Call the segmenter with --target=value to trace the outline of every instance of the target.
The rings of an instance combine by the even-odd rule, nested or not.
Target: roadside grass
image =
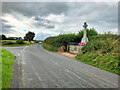
[[[118,55],[110,55],[112,54],[104,55],[100,55],[96,53],[90,52],[86,52],[88,53],[82,54],[79,53],[76,57],[75,59],[78,61],[91,65],[105,70],[108,71],[109,71],[116,74],[120,75],[120,73],[118,63],[119,63],[118,59]]]
[[[0,49],[0,90],[2,89],[2,59],[1,55],[2,49]]]
[[[14,57],[11,52],[8,51],[4,49],[0,49],[1,51],[0,55],[2,58],[2,60],[0,60],[0,64],[2,64],[2,88],[10,88],[10,84],[12,79],[12,74],[14,61]]]
[[[1,40],[1,45],[0,46],[4,47],[17,46],[26,46],[34,44],[36,44],[36,42],[35,41],[27,42],[29,41],[24,41],[24,43],[22,44],[18,44],[17,45],[16,40]]]
[[[116,74],[120,75],[120,68],[119,64],[120,62],[119,57],[120,59],[119,55],[120,51],[118,47],[120,46],[119,40],[120,42],[120,36],[114,35],[115,36],[111,35],[101,35],[99,36],[96,38],[97,37],[93,37],[91,41],[90,41],[83,47],[81,52],[77,55],[75,59],[79,61],[83,62],[87,64],[92,65],[99,68],[103,69],[107,71],[109,71]]]
[[[57,52],[58,49],[59,48],[51,45],[45,44],[43,41],[42,46],[47,50],[53,52]]]

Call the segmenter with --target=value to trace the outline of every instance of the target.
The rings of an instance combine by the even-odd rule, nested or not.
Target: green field
[[[12,74],[14,61],[14,57],[11,52],[8,51],[4,49],[0,49],[1,50],[0,57],[1,55],[2,59],[0,59],[0,65],[2,62],[2,78],[1,77],[0,79],[2,79],[2,84],[2,88],[10,88],[10,84],[12,79]]]
[[[23,44],[17,44],[16,41],[18,40],[1,40],[1,45],[0,46],[6,47],[13,46],[26,46],[34,44],[36,44],[36,42],[34,41],[29,42],[27,41],[23,41]]]

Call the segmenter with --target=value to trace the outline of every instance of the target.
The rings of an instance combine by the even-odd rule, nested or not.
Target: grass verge
[[[110,55],[112,54],[106,55],[99,55],[96,53],[90,52],[85,53],[87,54],[78,54],[75,59],[79,61],[93,66],[103,69],[107,71],[109,71],[116,74],[120,75],[120,72],[118,66],[118,56],[116,55]]]
[[[14,61],[14,57],[12,53],[4,49],[0,49],[2,53],[0,53],[0,56],[3,58],[0,60],[0,64],[2,64],[2,88],[10,88],[10,84],[12,79],[12,74]]]
[[[57,52],[58,48],[59,47],[57,47],[43,43],[42,42],[42,46],[47,50],[53,52]]]
[[[118,59],[120,59],[119,55],[120,51],[118,47],[120,46],[119,40],[120,42],[120,36],[116,35],[107,34],[109,35],[104,34],[106,35],[100,35],[96,37],[92,37],[92,40],[87,43],[82,49],[82,50],[76,57],[77,60],[88,64],[103,69],[107,71],[109,71],[116,74],[120,75],[120,68],[119,63],[120,65],[120,60]]]

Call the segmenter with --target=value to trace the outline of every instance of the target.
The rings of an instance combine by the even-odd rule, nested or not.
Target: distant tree
[[[93,28],[91,29],[87,29],[87,37],[89,38],[93,36],[97,36],[98,34],[98,32]]]
[[[89,29],[87,29],[87,36],[89,40],[92,36],[97,36],[98,34],[98,32],[93,28]],[[80,30],[77,35],[77,39],[76,40],[80,42],[81,42],[81,40],[83,37],[83,30]]]
[[[28,31],[30,32],[26,33],[25,38],[24,36],[24,40],[29,41],[29,42],[32,41],[35,36],[35,33],[33,32]]]
[[[7,40],[7,37],[6,36],[2,34],[1,36],[0,34],[0,40]]]

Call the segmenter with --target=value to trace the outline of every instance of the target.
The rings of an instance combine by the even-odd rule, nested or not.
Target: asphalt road
[[[57,53],[50,52],[44,49],[41,45],[37,44],[34,44],[36,45],[17,47],[3,47],[6,49],[12,52],[16,57],[14,67],[12,84],[11,85],[12,88],[118,88],[118,75],[110,73],[110,72],[88,65],[61,55],[55,54]]]

